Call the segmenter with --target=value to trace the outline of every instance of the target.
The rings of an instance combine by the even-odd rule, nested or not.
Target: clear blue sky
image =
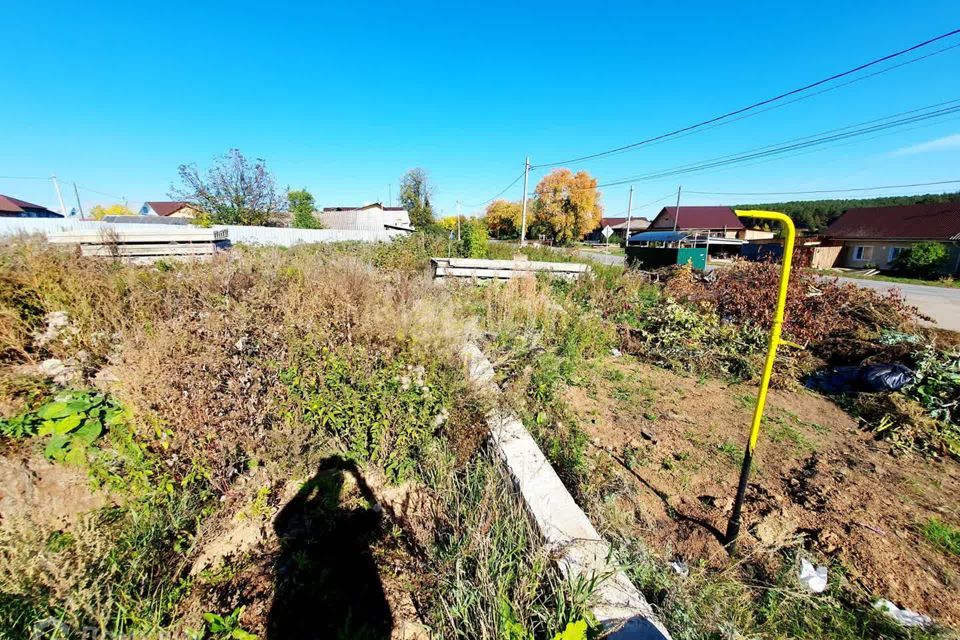
[[[436,185],[435,205],[450,215],[457,201],[479,203],[506,186],[521,170],[526,153],[535,165],[633,142],[759,100],[959,27],[958,0],[776,3],[563,3],[305,3],[297,7],[265,2],[6,2],[0,12],[6,34],[17,34],[0,55],[4,97],[0,104],[0,176],[60,176],[68,209],[75,202],[70,182],[110,195],[81,190],[84,208],[125,196],[132,204],[165,198],[180,162],[204,164],[232,147],[266,160],[281,186],[310,188],[321,205],[347,205],[386,199],[406,168],[422,166]],[[960,47],[928,59],[792,105],[673,142],[572,166],[588,170],[602,182],[719,156],[960,97]],[[634,202],[639,205],[682,187],[696,191],[769,191],[851,187],[960,179],[960,120],[956,115],[921,127],[769,162],[637,184]],[[0,192],[54,207],[57,201],[49,181],[0,179]],[[625,211],[627,187],[602,189],[609,214]],[[685,203],[711,204],[776,198],[689,195]],[[635,215],[655,214],[659,204],[640,209]],[[960,43],[958,36],[923,51]],[[519,183],[505,195],[520,198]]]

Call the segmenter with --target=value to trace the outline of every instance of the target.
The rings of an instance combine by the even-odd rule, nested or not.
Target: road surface
[[[939,327],[956,331],[960,331],[960,288],[952,288],[913,284],[906,284],[864,279],[839,277],[840,281],[852,283],[867,288],[873,289],[884,293],[892,289],[899,289],[908,303],[916,307],[924,314],[931,317]]]
[[[852,283],[865,288],[869,288],[884,293],[892,289],[899,289],[908,303],[916,307],[924,314],[932,318],[935,324],[940,327],[960,332],[960,288],[939,287],[924,285],[895,283],[877,280],[839,277],[840,281]],[[624,258],[621,256],[583,250],[578,250],[577,255],[603,264],[618,265],[623,263]]]

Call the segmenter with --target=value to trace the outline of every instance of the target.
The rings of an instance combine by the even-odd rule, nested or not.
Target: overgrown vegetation
[[[240,592],[265,579],[287,590],[304,587],[273,572],[272,554],[294,567],[302,560],[272,549],[269,537],[233,558],[237,567],[262,567],[260,576],[213,577],[193,566],[236,521],[272,518],[290,481],[311,476],[319,459],[334,454],[422,493],[433,509],[409,520],[387,522],[376,531],[416,558],[432,558],[428,572],[403,577],[424,586],[413,594],[437,637],[502,637],[511,628],[517,637],[551,638],[583,615],[589,585],[574,588],[560,580],[482,448],[483,402],[469,391],[457,353],[468,329],[445,292],[423,277],[426,261],[447,238],[416,235],[389,245],[305,247],[290,251],[237,249],[229,258],[208,263],[138,267],[87,260],[26,241],[0,248],[0,380],[3,390],[2,448],[30,459],[48,451],[55,464],[83,472],[104,506],[50,522],[29,511],[4,514],[0,535],[0,635],[25,638],[34,622],[51,616],[76,630],[89,625],[103,632],[154,634],[162,630],[203,629],[204,638],[262,632],[270,626],[269,601],[238,611]]]

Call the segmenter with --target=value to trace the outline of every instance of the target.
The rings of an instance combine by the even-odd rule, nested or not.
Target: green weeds
[[[920,529],[921,533],[926,540],[935,547],[951,555],[960,556],[960,528],[948,524],[937,518],[931,518]]]

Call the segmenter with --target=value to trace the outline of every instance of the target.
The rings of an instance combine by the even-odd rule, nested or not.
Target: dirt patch
[[[37,524],[58,528],[80,515],[101,508],[109,502],[108,495],[91,490],[89,477],[84,469],[61,464],[55,464],[36,456],[18,457],[13,455],[0,458],[0,523],[24,517]]]
[[[842,565],[848,576],[871,592],[955,626],[960,624],[960,599],[944,597],[960,584],[960,558],[932,547],[921,535],[921,527],[934,517],[955,525],[960,523],[960,464],[951,459],[926,460],[917,456],[896,455],[886,443],[874,440],[830,400],[807,391],[774,390],[770,394],[743,516],[741,547],[750,552],[799,544]],[[594,386],[567,388],[566,399],[597,446],[629,467],[618,469],[634,489],[616,496],[620,508],[635,512],[638,533],[664,555],[693,563],[702,560],[718,568],[730,562],[719,538],[731,508],[757,387],[682,376],[626,358],[608,358],[597,365]]]
[[[199,619],[201,602],[227,612],[244,605],[243,627],[264,639],[334,637],[416,640],[429,638],[429,631],[420,621],[414,597],[427,572],[409,552],[401,529],[381,506],[354,464],[335,457],[324,460],[312,477],[303,482],[292,482],[280,492],[279,505],[268,514],[251,514],[248,506],[230,520],[218,535],[212,536],[193,569],[200,585],[184,608],[185,619]],[[414,491],[398,490],[410,505]]]

